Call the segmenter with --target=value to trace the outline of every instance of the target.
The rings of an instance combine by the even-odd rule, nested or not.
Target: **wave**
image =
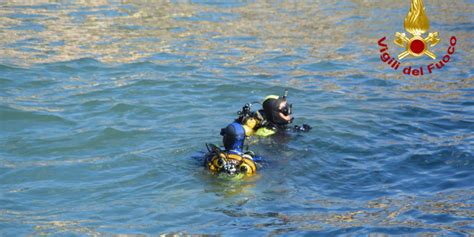
[[[42,122],[57,122],[62,123],[68,125],[75,125],[75,122],[64,118],[58,115],[50,114],[46,114],[42,112],[31,111],[27,111],[13,108],[9,106],[0,105],[0,121],[8,123],[9,122],[27,121]]]
[[[13,65],[0,64],[0,71],[20,71],[25,70],[27,69],[19,66]]]

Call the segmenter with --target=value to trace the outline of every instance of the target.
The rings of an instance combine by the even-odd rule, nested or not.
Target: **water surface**
[[[473,1],[425,1],[432,31],[439,31],[442,42],[432,50],[439,56],[443,56],[453,34],[458,38],[455,56],[446,67],[432,75],[418,78],[405,76],[380,62],[377,41],[384,36],[391,38],[395,32],[403,32],[403,20],[409,8],[408,1],[318,1],[311,3],[226,2],[212,3],[197,1],[186,2],[84,1],[59,3],[55,1],[2,1],[0,9],[0,236],[42,235],[70,235],[87,236],[177,233],[188,234],[259,235],[304,235],[369,234],[474,235],[474,140]],[[307,123],[313,126],[311,133],[291,135],[285,139],[262,139],[250,147],[270,162],[256,177],[236,182],[227,182],[209,175],[193,157],[205,149],[204,142],[220,143],[219,130],[234,119],[244,103],[263,99],[267,94],[279,94],[288,88],[297,124]],[[407,65],[427,65],[433,61],[428,58],[406,60]],[[400,50],[390,42],[390,52],[395,56]]]

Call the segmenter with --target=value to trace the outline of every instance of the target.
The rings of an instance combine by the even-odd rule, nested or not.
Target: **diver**
[[[292,126],[288,126],[293,122],[294,118],[292,114],[292,104],[289,103],[287,99],[288,94],[288,90],[285,90],[284,96],[270,95],[264,98],[262,105],[262,109],[254,112],[251,111],[252,104],[249,103],[245,104],[241,111],[238,112],[239,117],[235,121],[243,126],[246,136],[249,137],[254,135],[264,137],[272,135],[278,132],[292,131],[303,132],[307,132],[313,128],[309,125],[305,124]],[[252,103],[258,103],[257,101]]]
[[[301,127],[296,125],[293,127],[288,126],[293,122],[292,109],[292,104],[287,102],[288,91],[285,89],[285,94],[281,97],[274,95],[267,96],[262,103],[262,109],[254,112],[251,109],[252,103],[245,104],[241,111],[238,112],[238,118],[226,127],[222,129],[220,134],[223,138],[224,150],[213,144],[206,144],[208,151],[205,161],[205,166],[214,173],[226,173],[232,175],[239,174],[248,175],[252,175],[256,173],[257,169],[264,160],[261,156],[256,156],[253,152],[248,150],[244,152],[244,143],[247,137],[254,136],[261,136],[266,137],[281,132],[293,130],[293,131],[308,132],[312,127],[304,123]]]
[[[208,151],[209,151],[205,159],[205,166],[214,173],[225,173],[232,175],[240,174],[249,176],[255,174],[257,170],[257,166],[256,162],[261,161],[261,157],[256,156],[252,151],[248,151],[244,152],[244,143],[246,136],[244,127],[240,124],[234,121],[225,128],[221,129],[221,134],[223,137],[224,150],[213,144],[206,144]]]

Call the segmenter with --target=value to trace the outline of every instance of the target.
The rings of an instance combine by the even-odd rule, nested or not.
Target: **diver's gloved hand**
[[[313,128],[310,125],[306,124],[302,124],[301,126],[297,125],[294,126],[294,130],[300,132],[307,132]]]

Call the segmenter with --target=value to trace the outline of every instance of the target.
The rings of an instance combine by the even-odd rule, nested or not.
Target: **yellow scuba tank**
[[[241,155],[230,153],[222,152],[222,151],[214,154],[212,158],[208,160],[207,165],[208,169],[216,173],[220,172],[225,171],[229,172],[228,167],[235,167],[235,172],[244,174],[249,176],[255,174],[257,170],[256,164],[249,155]]]
[[[253,118],[254,117],[250,117],[244,120],[243,127],[245,131],[245,135],[248,137],[253,135],[254,131],[254,129],[258,123],[257,119]]]

